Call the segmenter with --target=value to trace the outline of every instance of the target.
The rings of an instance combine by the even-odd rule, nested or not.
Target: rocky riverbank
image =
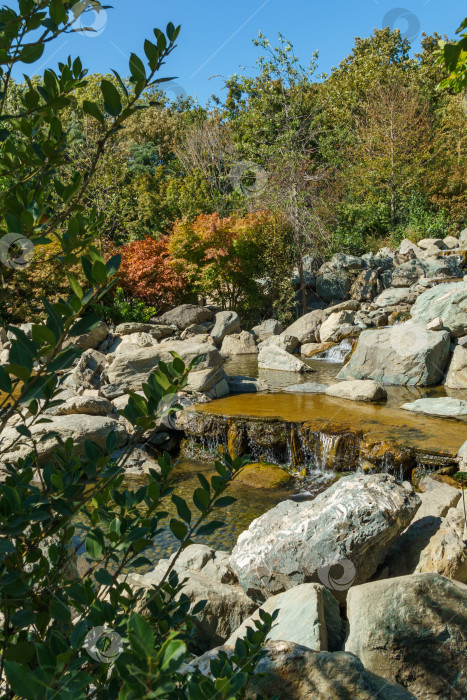
[[[418,247],[405,240],[395,253],[387,249],[362,257],[335,255],[330,262],[306,274],[311,310],[286,328],[272,318],[246,330],[235,311],[185,304],[148,323],[125,323],[113,328],[103,323],[76,340],[84,352],[62,384],[61,404],[47,410],[50,422],[30,427],[40,458],[52,455],[56,439],[40,440],[51,431],[72,440],[81,453],[88,438],[102,445],[113,429],[120,450],[129,442],[131,427],[122,414],[130,391],[138,392],[160,361],[170,361],[174,351],[186,362],[200,358],[177,402],[185,406],[183,414],[161,420],[157,431],[137,447],[126,467],[129,474],[140,475],[157,466],[156,457],[162,450],[177,452],[184,434],[197,439],[208,436],[233,454],[259,449],[255,459],[342,472],[358,472],[339,479],[313,499],[286,499],[254,520],[239,537],[231,553],[196,544],[187,548],[175,565],[179,575],[189,579],[183,591],[193,604],[208,600],[197,620],[191,666],[209,672],[209,661],[221,649],[232,655],[236,639],[258,620],[259,608],[280,611],[259,668],[266,674],[249,693],[279,694],[280,698],[330,698],[450,700],[466,696],[467,538],[462,492],[451,479],[438,475],[412,479],[415,467],[467,470],[466,413],[467,391],[467,283],[464,278],[466,231],[457,239],[421,241]],[[14,418],[2,435],[3,461],[14,462],[30,451],[28,440],[19,441]],[[165,573],[169,561],[162,558],[150,573],[124,575],[142,598]],[[345,361],[337,378],[329,383],[314,381],[315,360],[332,357]],[[225,371],[227,359],[255,357],[261,377],[235,376]],[[258,479],[282,483],[283,472],[275,465],[273,474],[263,465],[246,470],[245,488],[258,489]],[[283,393],[269,393],[268,371],[288,377]],[[0,362],[8,363],[10,337],[2,329]],[[413,397],[409,392],[437,385],[436,395]],[[406,397],[397,402],[391,394],[394,386],[404,387]],[[228,413],[224,403],[238,400],[239,405]],[[260,403],[268,417],[259,414]],[[30,334],[30,323],[21,328]]]
[[[34,436],[40,438],[47,429],[55,430],[64,437],[72,437],[80,448],[88,437],[100,443],[113,428],[123,447],[131,428],[121,415],[129,390],[138,392],[159,361],[171,361],[171,352],[177,352],[187,364],[198,355],[202,360],[191,373],[181,400],[187,404],[211,401],[234,393],[267,392],[269,387],[264,380],[226,374],[224,367],[225,360],[242,357],[256,357],[260,370],[278,372],[290,377],[289,393],[322,393],[339,400],[384,404],[389,385],[424,387],[443,384],[445,395],[401,402],[402,409],[436,416],[462,418],[467,412],[467,284],[464,280],[467,234],[465,230],[458,238],[426,239],[417,245],[405,240],[395,252],[387,249],[361,257],[339,254],[307,276],[308,290],[315,308],[285,328],[276,320],[268,319],[248,330],[242,330],[241,320],[235,312],[186,304],[175,308],[149,323],[125,323],[113,328],[101,323],[89,333],[75,340],[85,350],[72,372],[63,382],[63,405],[51,410],[51,424],[33,427]],[[313,373],[309,358],[318,359],[344,347],[347,361],[333,385],[325,385],[312,381]],[[174,422],[163,421],[148,449],[175,449],[178,445]],[[3,438],[13,446],[3,459],[14,460],[23,455],[27,447],[15,442],[16,432],[12,425]],[[137,474],[153,461],[142,445],[138,456],[128,467]],[[9,340],[6,331],[0,330],[0,361],[8,362]],[[40,443],[41,452],[48,455],[54,444],[49,441]],[[310,381],[297,385],[293,377],[310,376]],[[23,323],[22,329],[28,334],[32,325]]]
[[[265,675],[248,697],[255,697],[255,693],[278,693],[280,698],[338,698],[452,700],[467,695],[467,681],[463,667],[466,650],[467,572],[465,561],[465,535],[460,491],[428,477],[420,484],[422,491],[415,495],[409,483],[399,484],[389,475],[354,475],[342,479],[311,502],[285,501],[255,520],[239,538],[231,554],[201,545],[189,546],[175,564],[179,577],[188,579],[184,590],[193,605],[202,600],[208,601],[196,623],[193,651],[195,656],[187,669],[200,668],[209,673],[209,662],[221,650],[233,655],[235,641],[259,620],[259,609],[280,611],[268,639],[266,656],[260,664]],[[163,575],[170,560],[161,560],[155,569],[146,575],[129,575],[126,580],[135,589],[139,590],[142,602]]]

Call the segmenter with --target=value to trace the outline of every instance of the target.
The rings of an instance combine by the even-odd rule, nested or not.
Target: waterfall
[[[316,466],[323,472],[329,469],[333,469],[335,467],[336,455],[336,451],[342,436],[324,433],[320,433],[316,451]]]
[[[348,338],[341,341],[339,345],[334,346],[324,351],[313,356],[313,360],[319,360],[325,362],[336,364],[342,364],[352,350],[353,346],[353,340]]]

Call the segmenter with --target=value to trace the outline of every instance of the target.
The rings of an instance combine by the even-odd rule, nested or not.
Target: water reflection
[[[219,550],[231,551],[241,533],[248,528],[252,521],[282,501],[291,498],[309,499],[314,497],[330,483],[329,479],[317,478],[315,483],[296,482],[288,488],[283,488],[266,490],[249,487],[234,481],[228,489],[228,494],[234,497],[238,500],[228,507],[217,510],[211,519],[225,522],[226,526],[210,535],[197,539],[196,542],[209,545]],[[192,502],[192,494],[199,485],[197,474],[203,474],[207,479],[216,474],[212,463],[184,459],[176,466],[175,477],[175,493],[186,500],[195,517],[197,511]],[[167,527],[171,517],[178,517],[176,509],[169,498],[164,501],[163,507],[169,514],[163,524],[167,529],[159,535],[152,548],[144,554],[151,562],[151,566],[138,568],[138,573],[145,573],[153,568],[161,558],[168,558],[177,548],[178,542]],[[144,482],[145,477],[128,479],[126,483],[127,487],[136,488]],[[77,522],[78,529],[75,546],[83,532],[84,518]]]
[[[287,386],[309,382],[313,382],[331,385],[339,381],[337,377],[343,365],[338,363],[321,360],[300,358],[313,369],[313,373],[304,373],[277,371],[258,369],[258,355],[254,355],[240,355],[228,359],[224,366],[226,373],[232,375],[243,375],[262,379],[268,384],[270,392],[274,393],[281,392]],[[467,390],[458,390],[448,389],[444,385],[429,387],[395,386],[385,386],[388,396],[386,407],[399,407],[404,403],[414,401],[421,398],[431,398],[449,396],[463,400],[467,400]]]

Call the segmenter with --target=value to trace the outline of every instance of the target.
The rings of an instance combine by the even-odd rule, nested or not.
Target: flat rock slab
[[[368,580],[376,571],[397,538],[410,522],[420,504],[420,499],[400,485],[389,474],[376,474],[369,476],[358,474],[343,478],[313,500],[305,502],[284,501],[252,522],[247,530],[240,535],[231,555],[230,563],[246,593],[257,600],[262,600],[302,583],[311,582],[324,583],[342,600],[351,584]]]
[[[284,388],[283,391],[289,393],[298,394],[302,393],[307,394],[324,394],[329,385],[313,382],[305,382],[302,384],[296,384],[290,385]]]
[[[467,401],[456,399],[449,397],[441,397],[439,398],[431,398],[419,399],[410,403],[403,404],[401,408],[408,411],[442,417],[460,417],[467,416]]]
[[[387,400],[387,391],[379,384],[372,380],[348,380],[329,386],[326,390],[326,395],[349,400],[367,402]]]

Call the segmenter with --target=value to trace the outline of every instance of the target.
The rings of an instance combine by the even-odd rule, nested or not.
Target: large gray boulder
[[[117,348],[113,361],[107,371],[107,377],[109,384],[116,385],[133,390],[140,390],[160,361],[169,362],[173,360],[170,350],[179,353],[186,365],[196,357],[200,357],[202,361],[190,372],[187,390],[204,392],[213,388],[216,384],[225,380],[225,374],[223,370],[223,359],[215,346],[208,343],[197,343],[189,341],[177,341],[167,341],[162,345],[144,348],[131,344],[124,343]]]
[[[456,700],[467,697],[467,676],[464,671],[467,652],[466,621],[467,617],[467,586],[452,581],[437,574],[424,573],[369,583],[350,589],[347,601],[347,612],[349,623],[349,634],[344,648],[357,656],[366,668],[383,677],[394,680],[406,687],[419,700]]]
[[[389,306],[404,304],[413,304],[416,299],[416,295],[407,287],[403,287],[399,288],[390,288],[383,291],[372,303],[378,308],[385,308]]]
[[[347,365],[343,367],[338,376],[339,379],[372,379],[379,383],[393,385],[415,385],[428,386],[442,382],[449,354],[450,343],[448,331],[428,331],[424,325],[411,323],[361,332],[356,349]]]
[[[337,253],[333,255],[333,256],[329,264],[329,266],[338,270],[350,270],[354,271],[361,270],[365,267],[365,261],[360,257],[354,255],[343,253]],[[326,263],[323,267],[325,268],[327,265]]]
[[[271,336],[280,335],[284,329],[282,323],[275,319],[267,319],[257,326],[253,327],[251,331],[260,343]]]
[[[125,322],[117,326],[114,333],[118,336],[122,336],[131,335],[135,333],[149,333],[154,339],[159,340],[170,336],[174,333],[174,329],[168,325],[155,323]]]
[[[53,416],[48,423],[41,423],[29,426],[32,437],[36,443],[36,448],[40,459],[44,460],[52,455],[57,445],[56,437],[42,440],[49,433],[58,433],[64,442],[70,437],[78,455],[83,455],[86,439],[94,442],[103,448],[110,432],[115,431],[118,445],[124,445],[128,440],[127,428],[125,422],[109,417],[81,414]],[[2,462],[15,462],[20,458],[24,458],[32,451],[31,442],[28,438],[22,438],[18,441],[18,434],[15,427],[5,429],[2,433],[2,453],[1,458]]]
[[[217,347],[221,346],[223,340],[228,334],[239,333],[241,329],[239,315],[234,311],[222,311],[215,314],[215,325],[211,331],[211,335]]]
[[[72,338],[70,342],[71,343],[86,350],[93,349],[97,349],[100,344],[106,339],[109,332],[108,326],[101,320],[97,325],[97,326],[87,333]]]
[[[285,331],[287,334],[295,337],[299,340],[300,344],[315,343],[317,331],[321,323],[325,320],[326,316],[325,312],[319,309],[308,313],[298,319],[288,327]]]
[[[446,378],[445,384],[448,388],[455,389],[467,389],[467,348],[459,345],[455,348]]]
[[[467,334],[467,285],[464,281],[456,283],[440,284],[428,290],[419,296],[411,310],[411,314],[414,320],[421,323],[428,323],[438,317],[442,318],[443,322],[445,328],[449,329],[453,337],[459,337]]]
[[[458,248],[459,246],[459,239],[453,236],[449,235],[443,239],[443,243],[444,243],[446,249],[452,250]]]
[[[258,697],[277,697],[282,700],[416,700],[415,696],[397,683],[367,671],[358,659],[352,654],[344,652],[316,652],[304,646],[285,641],[269,641],[265,646],[266,654],[260,661],[256,668],[259,678],[248,685],[246,699],[252,700]],[[209,675],[211,661],[215,659],[221,651],[231,656],[236,652],[233,646],[225,645],[209,651],[191,662],[185,668],[185,672],[199,669],[204,675]]]
[[[110,416],[114,411],[114,405],[107,399],[97,395],[81,395],[67,398],[64,403],[52,409],[54,415],[68,415],[79,414],[99,416]]]
[[[249,528],[240,535],[231,555],[230,562],[246,592],[253,597],[262,600],[302,583],[322,582],[338,597],[343,597],[351,584],[365,582],[374,574],[399,534],[407,527],[420,504],[419,498],[398,484],[393,477],[386,474],[376,474],[369,476],[359,474],[343,478],[313,500],[305,502],[284,501],[251,523]]]
[[[246,619],[238,629],[226,640],[226,645],[234,646],[237,639],[245,637],[248,626],[255,629],[254,620],[260,621],[260,610],[272,614],[275,610],[279,611],[273,627],[266,638],[270,640],[293,642],[300,644],[316,651],[339,651],[342,647],[342,623],[339,611],[339,605],[336,599],[324,585],[311,583],[297,586],[289,590],[267,599],[253,615]]]
[[[96,350],[90,349],[84,352],[79,359],[77,364],[65,381],[66,385],[73,387],[75,390],[82,389],[88,389],[92,390],[100,388],[102,381],[102,376],[109,363],[109,358]]]
[[[418,485],[422,491],[418,494],[422,503],[411,524],[394,545],[377,576],[381,579],[408,575],[414,573],[436,573],[467,584],[467,563],[465,556],[463,507],[460,490],[429,476],[425,476]]]
[[[431,278],[440,277],[452,277],[460,275],[460,260],[456,257],[445,257],[441,259],[418,258],[402,264],[395,268],[392,274],[391,283],[391,287],[409,287],[414,284],[422,277]]]
[[[303,361],[289,353],[279,346],[273,345],[262,347],[258,355],[258,369],[285,371],[292,372],[312,372],[315,371],[303,362]]]
[[[183,304],[163,314],[161,318],[163,322],[169,325],[174,325],[180,330],[184,330],[189,326],[212,321],[214,317],[214,313],[208,308],[190,304]]]
[[[383,285],[377,272],[368,268],[367,270],[362,270],[352,285],[350,294],[352,298],[361,301],[372,300],[382,291]]]
[[[243,331],[240,333],[236,333],[225,336],[225,337],[222,343],[221,352],[222,356],[248,355],[257,354],[258,351],[253,334],[247,331]]]
[[[328,317],[322,324],[319,330],[320,343],[331,342],[339,342],[349,334],[343,329],[346,329],[354,324],[355,312],[353,311],[342,310],[342,311],[331,313]]]
[[[280,347],[290,353],[294,351],[300,344],[298,339],[294,336],[290,335],[286,332],[284,332],[279,335],[273,335],[269,337],[263,341],[258,345],[258,350],[260,350],[264,347],[271,346],[276,346]]]
[[[447,248],[443,240],[444,239],[436,238],[426,238],[419,241],[418,245],[422,250],[426,250],[434,247],[439,250],[443,250]]]
[[[395,259],[398,265],[402,264],[416,258],[422,251],[417,245],[408,239],[404,239],[399,246],[395,253]]]
[[[349,295],[351,287],[351,281],[348,272],[344,269],[339,269],[321,274],[317,277],[316,286],[318,296],[322,299],[327,302],[343,300],[347,299]]]

